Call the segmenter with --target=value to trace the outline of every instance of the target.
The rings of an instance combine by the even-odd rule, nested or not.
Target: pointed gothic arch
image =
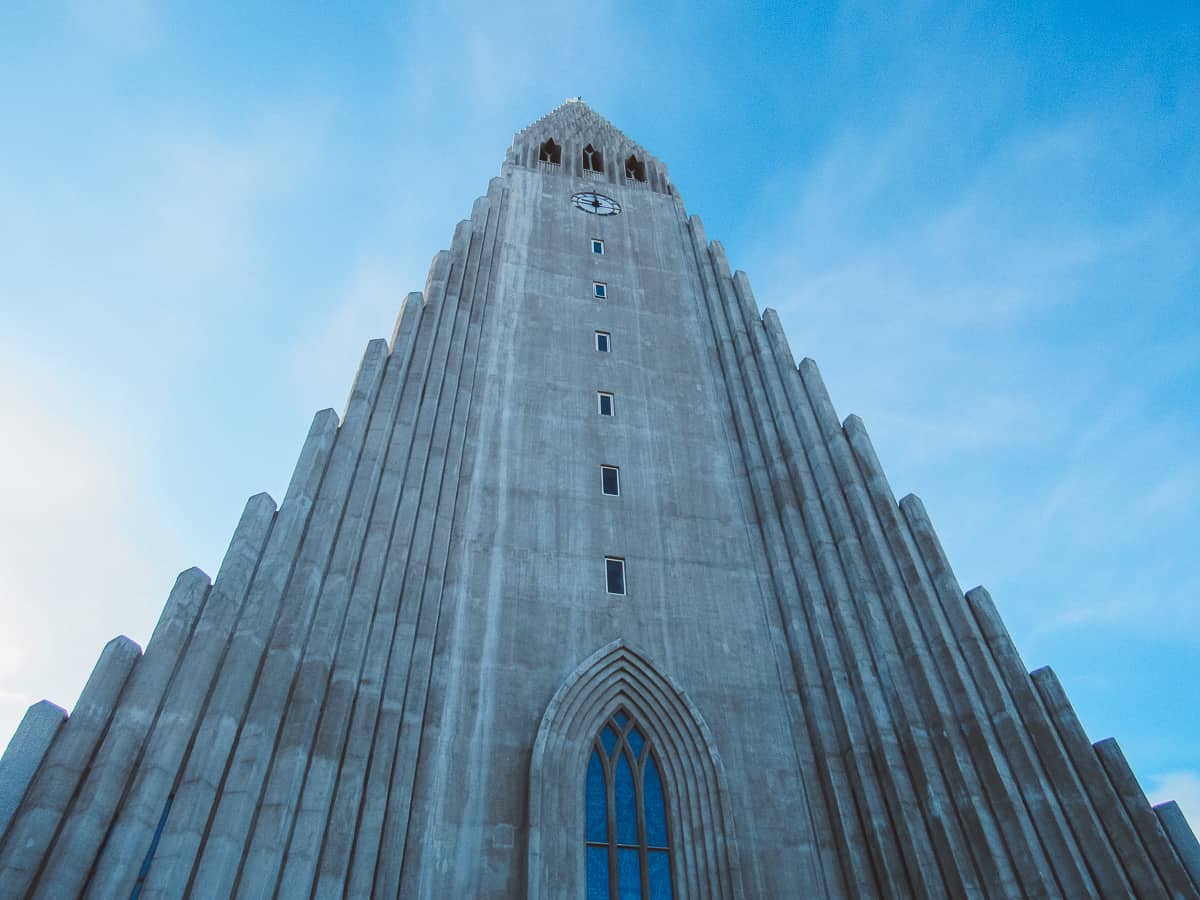
[[[553,137],[549,137],[545,142],[540,145],[539,154],[539,161],[557,165],[561,165],[562,146],[554,141]]]
[[[743,896],[722,764],[706,725],[686,694],[649,662],[645,654],[619,640],[594,653],[569,676],[549,704],[538,731],[531,760],[529,808],[528,893],[529,900],[574,900],[585,897],[585,863],[586,777],[596,735],[622,709],[631,715],[654,748],[665,798],[674,896],[737,900]]]
[[[625,162],[625,174],[626,178],[640,182],[646,182],[646,171],[645,162],[633,154],[628,157]]]
[[[601,151],[593,146],[593,144],[589,143],[584,147],[582,154],[583,171],[589,171],[598,173],[602,173],[604,169],[603,157]]]

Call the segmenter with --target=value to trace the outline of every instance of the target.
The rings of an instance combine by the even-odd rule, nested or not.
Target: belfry
[[[0,763],[0,898],[375,897],[561,900],[780,900],[814,897],[1200,897],[1200,847],[1174,802],[1151,807],[1114,740],[1089,741],[1052,670],[1026,671],[986,589],[961,590],[919,498],[895,499],[860,418],[838,419],[814,362],[795,362],[775,312],[760,313],[749,282],[686,209],[663,164],[576,98],[518,133],[497,176],[432,264],[423,290],[404,297],[392,338],[368,343],[343,414],[317,412],[282,503],[262,493],[249,499],[215,579],[194,568],[179,575],[145,651],[123,636],[107,644],[71,716],[45,700],[31,707]]]

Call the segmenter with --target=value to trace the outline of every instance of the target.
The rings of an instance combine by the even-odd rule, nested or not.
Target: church
[[[1200,898],[1200,847],[1175,803],[1151,807],[1115,741],[1090,742],[1052,670],[1026,670],[985,588],[962,592],[920,499],[894,496],[860,418],[838,419],[814,361],[795,361],[774,310],[760,311],[749,281],[686,208],[664,164],[577,98],[518,132],[497,176],[431,264],[424,288],[403,298],[392,337],[368,343],[343,413],[317,412],[281,503],[262,493],[249,499],[215,579],[194,567],[179,575],[145,651],[123,636],[108,643],[71,715],[45,700],[31,707],[0,763],[0,898],[404,898],[428,900],[790,900],[794,898]]]

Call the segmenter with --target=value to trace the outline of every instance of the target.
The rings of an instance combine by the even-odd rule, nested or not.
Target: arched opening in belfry
[[[601,152],[595,148],[590,143],[584,148],[582,158],[584,171],[602,172],[604,167]]]
[[[561,164],[562,147],[551,137],[546,140],[540,147],[539,156],[539,161],[559,165]]]
[[[625,172],[626,178],[633,179],[642,182],[646,182],[645,166],[644,162],[638,159],[635,155],[631,155],[625,162]]]

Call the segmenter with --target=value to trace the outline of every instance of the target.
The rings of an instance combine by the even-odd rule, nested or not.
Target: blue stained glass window
[[[644,743],[644,739],[640,731],[635,727],[627,734],[627,740],[636,758],[640,759],[642,748]]]
[[[619,849],[618,854],[619,896],[620,900],[642,900],[639,851],[635,849]]]
[[[598,746],[594,746],[588,764],[586,788],[586,821],[585,825],[587,900],[673,900],[666,814],[666,798],[660,774],[651,751],[652,746],[625,710],[615,713],[600,729]]]
[[[586,795],[587,818],[586,841],[607,844],[608,840],[607,821],[607,794],[602,765],[598,751],[593,750],[588,769]]]
[[[587,851],[587,900],[610,900],[609,877],[609,859],[607,846],[601,847],[588,846]]]
[[[615,800],[617,835],[618,844],[638,844],[636,795],[633,775],[626,752],[621,753],[615,770]]]
[[[650,892],[649,900],[672,900],[669,858],[667,851],[663,850],[655,851],[648,852],[648,869]]]
[[[601,740],[607,752],[611,754],[617,738],[616,732],[610,726],[606,726],[601,733]]]
[[[648,755],[645,762],[643,777],[644,803],[647,842],[650,847],[667,847],[667,833],[665,817],[665,805],[661,783],[653,757]]]

